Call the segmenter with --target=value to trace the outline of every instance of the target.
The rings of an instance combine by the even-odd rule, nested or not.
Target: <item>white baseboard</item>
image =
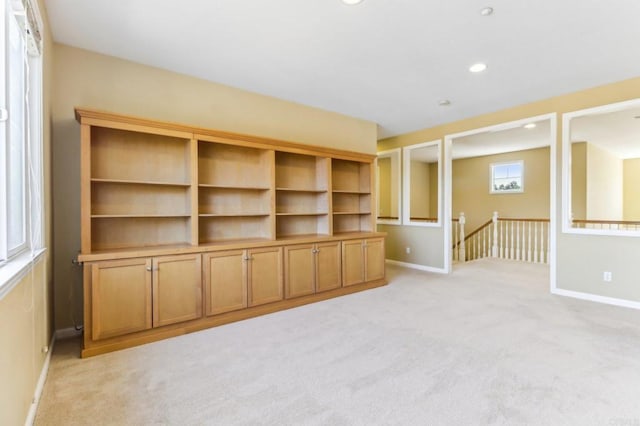
[[[575,298],[594,302],[612,305],[640,310],[640,302],[632,301],[627,300],[596,295],[588,293],[585,293],[555,288],[551,290],[552,294]]]
[[[418,270],[437,273],[443,274],[447,274],[446,269],[442,268],[437,268],[429,266],[422,265],[411,263],[404,262],[388,259],[386,259],[386,263]]]
[[[57,340],[61,340],[78,336],[82,333],[82,330],[77,330],[73,327],[69,327],[71,328],[60,329],[55,331],[55,336]]]
[[[25,422],[25,426],[30,426],[34,423],[37,410],[46,380],[48,373],[50,362],[52,355],[56,339],[56,334],[54,333],[51,339],[46,357],[39,377],[32,402]]]

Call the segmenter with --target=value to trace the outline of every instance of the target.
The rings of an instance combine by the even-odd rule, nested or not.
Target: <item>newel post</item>
[[[493,236],[492,253],[492,257],[498,257],[498,212],[494,211],[492,219],[493,225]]]
[[[464,231],[466,219],[465,218],[464,212],[461,212],[459,217],[460,235],[459,257],[459,261],[461,262],[465,262],[466,260],[465,233],[465,229]]]

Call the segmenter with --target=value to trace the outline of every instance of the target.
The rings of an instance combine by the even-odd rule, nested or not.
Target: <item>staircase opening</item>
[[[462,263],[488,257],[515,261],[548,264],[554,264],[555,182],[555,115],[545,115],[448,136],[445,140],[446,191],[445,196],[445,233],[451,243],[447,245],[448,270]]]

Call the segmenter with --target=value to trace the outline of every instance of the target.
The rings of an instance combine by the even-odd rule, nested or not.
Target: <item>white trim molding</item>
[[[640,302],[621,299],[580,292],[569,290],[555,288],[551,290],[552,294],[584,300],[594,302],[623,307],[640,310]]]
[[[44,362],[36,387],[34,394],[33,400],[30,406],[27,417],[25,421],[25,426],[33,425],[37,412],[37,410],[46,380],[48,373],[51,359],[56,339],[55,332],[51,338],[49,346],[46,350],[47,350],[47,355]]]
[[[439,268],[423,265],[393,260],[390,259],[386,259],[386,263],[393,265],[424,271],[442,274],[446,274],[449,272],[444,268]]]

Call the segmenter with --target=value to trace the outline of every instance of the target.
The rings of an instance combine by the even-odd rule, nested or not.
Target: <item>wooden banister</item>
[[[640,225],[640,221],[626,221],[604,220],[581,220],[575,219],[574,218],[573,223],[590,224],[606,224],[611,225],[609,224],[620,225]]]
[[[530,222],[543,222],[547,223],[551,220],[547,218],[504,218],[500,217],[499,216],[498,221],[509,221]]]
[[[476,234],[480,232],[486,227],[490,225],[493,221],[494,220],[490,219],[482,225],[475,230],[473,231],[465,237],[465,241],[466,241],[470,238]]]

